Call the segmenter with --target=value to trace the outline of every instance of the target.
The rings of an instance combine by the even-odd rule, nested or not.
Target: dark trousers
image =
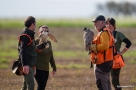
[[[23,85],[21,90],[34,90],[34,69],[33,68],[29,66],[29,73],[24,75],[23,84]]]
[[[119,80],[119,76],[120,74],[121,68],[117,69],[111,69],[111,73],[112,81],[112,85],[114,86],[115,90],[122,90],[120,86]]]
[[[108,72],[104,72],[100,70],[100,69],[96,67],[95,72],[96,79],[96,83],[98,90],[111,90],[110,79],[110,71]]]
[[[35,78],[37,82],[38,85],[37,90],[45,90],[45,89],[49,75],[49,71],[47,71],[36,69],[36,73]]]
[[[98,90],[111,90],[110,77],[110,71],[112,67],[113,63],[112,59],[111,61],[108,61],[101,64],[94,64],[94,70],[96,78],[96,83]]]

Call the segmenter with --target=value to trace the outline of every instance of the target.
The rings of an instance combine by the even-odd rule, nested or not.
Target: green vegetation
[[[81,69],[85,68],[89,68],[89,66],[84,64],[76,64],[72,63],[67,65],[63,65],[57,64],[58,69],[59,68],[63,68],[67,69],[74,68],[81,68]]]
[[[13,58],[17,58],[17,38],[13,35],[7,36],[9,37],[4,38],[5,35],[1,35],[2,39],[0,39],[1,44],[0,51],[1,51],[0,54],[0,58],[4,58],[2,57],[6,58],[5,57],[8,59]]]
[[[7,63],[8,63],[8,60],[6,58],[2,58],[0,61],[0,64]]]
[[[56,51],[55,50],[54,55],[57,59],[57,57],[60,59],[66,60],[77,59],[82,59],[82,60],[86,58],[87,56],[88,58],[90,57],[86,54],[89,54],[84,51],[74,51],[68,50],[70,51]]]
[[[0,69],[4,69],[8,68],[8,64],[0,64]]]
[[[37,19],[37,25],[39,26],[43,24],[45,24],[50,27],[82,27],[86,26],[89,27],[93,27],[93,23],[91,22],[92,18],[87,18],[89,19]],[[0,19],[0,28],[21,28],[25,27],[23,25],[24,20],[22,19]],[[136,19],[129,17],[125,17],[125,19],[123,18],[117,18],[116,21],[117,19],[117,24],[118,28],[127,27],[136,27]]]
[[[0,19],[0,28],[22,28],[23,26],[23,20],[19,19]]]
[[[8,66],[9,60],[8,60],[5,58],[1,58],[0,61],[0,68],[5,69],[3,68],[8,68]]]
[[[116,24],[118,28],[124,28],[128,27],[129,28],[136,27],[136,19],[134,18],[127,17],[125,18],[126,17],[122,18],[116,19]]]
[[[93,23],[91,23],[91,19],[86,20],[88,19],[83,20],[85,19],[57,19],[53,20],[52,18],[52,20],[48,19],[40,19],[38,20],[37,21],[37,26],[39,26],[45,24],[50,27],[81,27],[88,26],[92,26]],[[17,19],[0,19],[0,28],[22,28],[25,26],[23,24],[24,20],[20,19],[21,20]]]
[[[134,64],[135,65],[136,64],[136,60],[132,59],[129,59],[127,62],[130,64]]]
[[[136,55],[136,51],[127,51],[127,53],[126,53],[122,56],[129,57],[132,56],[130,57],[135,57]]]

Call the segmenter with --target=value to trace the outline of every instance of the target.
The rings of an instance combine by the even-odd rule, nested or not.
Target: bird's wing
[[[91,44],[94,37],[94,32],[89,29],[83,32],[85,33],[83,35],[84,43],[86,51],[89,51],[90,45]]]
[[[49,33],[48,36],[50,39],[56,42],[57,42],[57,40],[53,35]]]
[[[88,34],[89,41],[92,42],[94,37],[94,32],[90,30],[90,32]]]

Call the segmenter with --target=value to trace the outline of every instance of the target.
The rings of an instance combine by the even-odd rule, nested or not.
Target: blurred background
[[[136,1],[134,0],[39,0],[22,0],[24,1],[14,0],[15,1],[3,0],[5,1],[0,1],[0,9],[1,13],[0,14],[0,18],[24,18],[30,15],[35,16],[37,19],[40,18],[54,19],[59,18],[89,18],[99,14],[103,14],[105,16],[121,16],[119,17],[126,16],[135,16],[136,14]]]
[[[103,15],[107,18],[112,17],[116,20],[117,30],[125,34],[127,38],[131,39],[132,45],[128,51],[123,55],[126,63],[125,67],[122,68],[121,76],[120,77],[121,85],[127,86],[128,85],[133,87],[129,88],[125,88],[122,90],[136,90],[136,72],[135,74],[136,65],[135,67],[136,61],[136,47],[135,49],[136,43],[135,37],[136,29],[135,31],[136,25],[136,0],[0,0],[0,44],[1,42],[0,49],[0,80],[3,82],[0,82],[0,90],[20,90],[22,82],[22,77],[20,78],[11,73],[11,69],[12,63],[16,60],[18,56],[17,51],[18,37],[22,31],[24,27],[24,19],[28,16],[34,16],[37,21],[37,25],[35,37],[39,37],[37,33],[39,25],[47,25],[49,28],[51,33],[57,38],[58,42],[56,43],[49,39],[52,43],[54,53],[54,57],[58,68],[57,74],[54,78],[50,76],[47,88],[47,90],[96,90],[94,75],[93,70],[89,68],[90,66],[90,57],[86,51],[83,42],[83,31],[84,25],[94,31],[96,36],[96,32],[94,29],[93,24],[91,20],[98,15]],[[123,43],[122,49],[125,45]]]

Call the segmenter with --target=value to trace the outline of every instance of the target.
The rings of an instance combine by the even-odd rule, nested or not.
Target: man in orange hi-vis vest
[[[92,57],[90,57],[93,64],[95,64],[94,66],[94,70],[96,79],[96,83],[98,90],[111,90],[110,79],[110,71],[112,67],[113,63],[113,52],[114,38],[113,38],[109,29],[105,27],[106,25],[106,21],[104,16],[102,15],[97,16],[92,22],[94,23],[94,25],[95,29],[99,32],[98,33],[94,39],[93,40],[92,44],[90,46],[91,52],[92,50],[91,56]]]

